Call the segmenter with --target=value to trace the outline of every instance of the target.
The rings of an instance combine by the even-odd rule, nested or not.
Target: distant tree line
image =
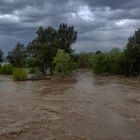
[[[50,72],[50,74],[53,74],[54,70],[58,72],[58,73],[65,74],[71,73],[72,70],[77,67],[82,68],[88,68],[92,69],[94,73],[99,74],[119,74],[128,76],[133,75],[134,75],[138,76],[140,71],[140,29],[136,30],[134,34],[134,35],[129,38],[126,47],[122,50],[115,48],[108,52],[106,52],[98,51],[89,53],[83,52],[79,54],[75,54],[73,49],[71,47],[72,44],[76,42],[77,36],[77,32],[74,28],[73,26],[68,26],[68,25],[63,23],[62,25],[61,23],[58,29],[56,29],[52,27],[39,27],[37,31],[36,32],[36,37],[25,47],[23,44],[17,43],[16,47],[10,51],[9,52],[7,58],[8,61],[15,67],[20,67],[18,68],[26,67],[31,68],[33,72],[37,67],[39,70],[45,74],[47,69],[49,68]],[[4,61],[3,60],[3,53],[0,49],[0,62]]]
[[[72,56],[74,56],[74,52],[72,48],[71,47],[72,44],[76,42],[77,36],[77,32],[74,28],[74,27],[63,23],[62,25],[61,23],[58,29],[56,29],[52,27],[39,27],[37,31],[36,32],[36,37],[25,47],[23,44],[19,43],[18,42],[14,49],[10,50],[8,53],[7,59],[14,67],[23,68],[21,67],[26,67],[34,69],[38,68],[39,70],[45,74],[47,69],[49,68],[50,72],[50,74],[53,74],[53,70],[56,64],[57,67],[56,61],[54,62],[54,57],[55,57],[57,53],[57,51],[61,52],[60,50],[64,50],[62,52],[61,54],[63,58],[60,59],[65,59],[65,55],[69,55],[66,57],[71,57],[69,58],[72,62]],[[2,51],[0,51],[0,61],[2,61],[2,57],[3,55]],[[60,55],[57,56],[60,57]]]
[[[98,51],[94,53],[87,53],[83,52],[78,55],[78,64],[80,68],[90,68],[97,74],[119,74],[128,76],[133,75],[134,75],[138,76],[140,71],[140,29],[136,30],[138,31],[135,31],[134,35],[129,38],[126,47],[122,50],[120,50],[116,48],[108,52],[104,52]]]

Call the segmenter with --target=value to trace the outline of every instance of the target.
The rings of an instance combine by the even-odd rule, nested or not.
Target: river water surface
[[[0,140],[140,140],[140,83],[137,79],[133,78],[125,78],[117,76],[94,76],[91,71],[87,70],[80,70],[74,75],[74,79],[70,79],[62,81],[57,79],[37,81],[13,82],[10,77],[0,76]]]

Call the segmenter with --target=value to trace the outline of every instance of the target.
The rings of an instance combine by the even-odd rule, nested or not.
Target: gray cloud
[[[104,0],[46,0],[0,0],[0,48],[6,52],[10,49],[15,46],[16,42],[19,42],[27,44],[30,40],[34,38],[36,29],[40,26],[52,26],[57,28],[60,23],[64,22],[75,26],[76,30],[78,30],[78,38],[77,43],[73,45],[76,51],[94,51],[98,49],[104,50],[108,50],[115,47],[123,48],[125,45],[129,36],[132,35],[135,30],[139,28],[140,18],[140,1],[138,0]]]

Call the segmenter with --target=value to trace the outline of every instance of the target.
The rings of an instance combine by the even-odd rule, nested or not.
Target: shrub
[[[10,64],[6,64],[0,67],[0,73],[3,74],[12,74],[14,70],[14,67]]]
[[[107,67],[106,63],[107,64],[105,60],[106,60],[106,55],[104,54],[96,54],[92,56],[89,58],[89,64],[95,74],[101,74],[106,72],[106,65]]]
[[[76,64],[72,62],[70,55],[64,52],[64,50],[59,49],[57,52],[55,59],[54,57],[55,70],[57,73],[61,75],[61,76],[63,80],[63,76],[66,75],[71,75],[74,69],[76,69]]]
[[[26,80],[27,78],[27,73],[25,69],[21,68],[16,68],[13,73],[13,79],[19,81]]]
[[[120,60],[122,59],[121,56],[122,56],[122,52],[121,52],[117,49],[112,49],[110,52],[106,53],[100,52],[99,54],[99,52],[95,54],[92,54],[89,58],[89,66],[93,71],[96,74],[102,74],[106,73],[111,74],[119,74],[123,73],[121,72],[123,67]]]
[[[33,79],[40,79],[44,77],[43,71],[42,73],[40,70],[36,70],[33,76]]]

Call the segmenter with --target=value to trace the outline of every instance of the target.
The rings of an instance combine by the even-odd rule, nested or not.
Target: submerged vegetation
[[[92,69],[95,74],[117,74],[129,76],[136,75],[134,76],[139,76],[140,68],[140,29],[137,30],[132,37],[129,38],[126,47],[122,50],[115,48],[108,52],[104,52],[100,51],[94,52],[89,53],[83,52],[79,54],[75,54],[73,49],[72,49],[71,45],[76,42],[77,36],[77,32],[73,26],[69,26],[63,23],[62,25],[61,23],[58,29],[51,27],[44,28],[46,27],[39,27],[36,33],[37,36],[25,47],[23,44],[17,43],[16,47],[8,52],[7,61],[11,64],[5,64],[0,67],[0,74],[13,74],[14,80],[25,80],[28,75],[24,68],[28,69],[29,73],[32,74],[32,78],[37,79],[42,79],[45,75],[50,74],[52,75],[53,73],[58,74],[63,78],[64,75],[71,75],[73,71],[77,68],[88,68]],[[0,49],[0,62],[4,61],[3,60],[3,53]],[[49,74],[48,72],[49,69]]]

